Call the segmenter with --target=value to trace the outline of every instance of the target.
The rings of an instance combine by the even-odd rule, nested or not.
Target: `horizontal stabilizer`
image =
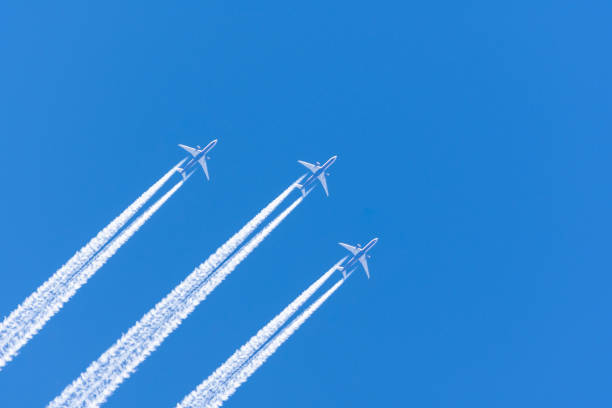
[[[306,195],[306,192],[304,186],[305,185],[300,184],[296,184],[296,186],[300,191],[301,192],[303,197],[307,196]]]

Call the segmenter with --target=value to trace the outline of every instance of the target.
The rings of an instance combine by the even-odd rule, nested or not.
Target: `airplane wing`
[[[368,266],[365,254],[364,257],[363,255],[359,260],[359,261],[363,267],[366,274],[369,280],[370,276]]]
[[[192,155],[192,156],[196,156],[199,152],[197,149],[189,147],[190,146],[181,145],[183,144],[178,144],[178,146],[182,148]]]
[[[322,173],[318,176],[319,181],[320,181],[325,192],[328,197],[329,195],[328,188],[326,182],[325,176],[322,171]]]
[[[206,157],[201,157],[198,161],[199,163],[202,167],[206,176],[207,180],[210,180],[208,170],[207,171]]]
[[[344,243],[339,242],[341,243],[338,244],[350,252],[354,255],[358,253],[359,249],[355,247]]]
[[[316,165],[312,164],[299,160],[298,159],[298,163],[302,164],[305,167],[310,171],[313,173],[315,173],[320,167]]]

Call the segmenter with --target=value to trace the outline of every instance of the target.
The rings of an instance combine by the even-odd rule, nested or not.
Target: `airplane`
[[[217,143],[219,139],[215,139],[202,149],[198,144],[197,148],[194,148],[180,144],[177,145],[182,148],[192,155],[192,157],[183,167],[177,169],[185,180],[190,173],[190,172],[198,163],[202,167],[208,181],[210,179],[207,167],[206,160],[208,159],[207,155]]]
[[[299,160],[298,162],[307,168],[311,173],[302,184],[298,184],[298,188],[300,188],[304,196],[307,194],[306,189],[311,185],[315,183],[317,179],[321,182],[323,188],[327,196],[329,196],[328,189],[325,177],[327,171],[330,166],[336,161],[338,156],[337,155],[330,157],[327,162],[322,165],[318,162],[316,164],[312,164]]]
[[[354,268],[358,262],[361,264],[369,280],[370,276],[366,258],[371,258],[367,254],[378,241],[378,238],[374,238],[363,247],[358,244],[356,247],[340,242],[339,245],[351,252],[353,256],[346,261],[343,265],[338,268],[342,272],[345,279],[353,272]]]

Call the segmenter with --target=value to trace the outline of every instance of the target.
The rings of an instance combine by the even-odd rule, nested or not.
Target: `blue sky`
[[[501,5],[483,1],[406,4],[399,2],[232,2],[210,1],[169,4],[142,2],[3,3],[0,7],[0,176],[4,193],[0,205],[0,315],[5,315],[183,155],[175,144],[201,144],[219,138],[210,162],[211,182],[198,173],[128,242],[0,374],[0,406],[37,407],[48,402],[193,269],[302,172],[295,160],[322,161],[338,153],[329,178],[330,198],[316,190],[111,397],[106,407],[172,407],[303,289],[345,254],[336,242],[362,243],[379,235],[370,264],[372,280],[357,274],[233,396],[226,406],[313,407],[419,406],[424,407],[608,406],[610,354],[610,220],[611,76],[609,2],[521,1]]]

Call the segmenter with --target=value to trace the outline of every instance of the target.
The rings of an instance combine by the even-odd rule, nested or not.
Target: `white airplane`
[[[320,181],[323,188],[327,196],[329,196],[329,194],[325,176],[328,169],[337,159],[337,155],[330,157],[327,162],[322,165],[318,162],[316,164],[312,164],[304,161],[298,160],[298,162],[308,169],[312,173],[302,184],[298,184],[298,188],[301,190],[303,195],[306,195],[306,189],[311,185],[315,183],[317,179]]]
[[[367,254],[378,241],[378,238],[374,238],[363,247],[361,247],[358,243],[357,247],[352,246],[344,243],[338,243],[343,247],[349,251],[353,256],[346,260],[343,265],[339,266],[338,270],[342,271],[344,279],[349,276],[353,271],[356,267],[357,261],[361,264],[369,280],[370,276],[366,257],[367,258],[371,258]]]
[[[199,164],[202,168],[206,176],[207,180],[210,180],[206,162],[208,152],[217,144],[218,140],[216,138],[203,148],[200,147],[194,148],[180,144],[177,145],[182,148],[192,155],[192,157],[183,167],[178,169],[184,180],[190,174],[191,170]]]

